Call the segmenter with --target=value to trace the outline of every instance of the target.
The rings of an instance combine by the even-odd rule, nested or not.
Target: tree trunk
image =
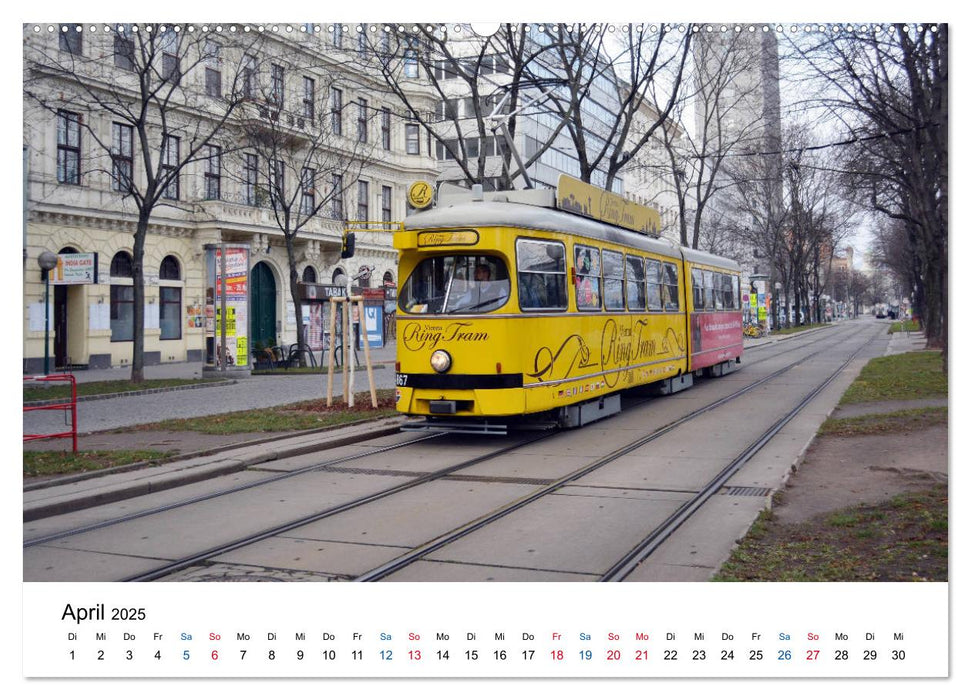
[[[133,243],[133,263],[132,267],[133,285],[133,329],[131,374],[130,378],[133,383],[140,383],[144,381],[144,348],[145,322],[144,253],[150,212],[140,211]]]

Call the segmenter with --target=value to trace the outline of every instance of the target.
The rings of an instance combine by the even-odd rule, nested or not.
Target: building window
[[[246,98],[255,98],[257,93],[258,81],[257,59],[253,56],[246,56],[243,69],[243,96]]]
[[[80,114],[71,112],[59,111],[57,115],[57,174],[58,182],[70,184],[80,184]]]
[[[130,28],[118,29],[113,38],[114,50],[114,65],[124,70],[133,71],[135,66],[135,47]]]
[[[302,189],[300,210],[302,214],[309,216],[313,214],[316,206],[315,199],[315,182],[316,174],[314,169],[304,168],[301,175],[301,191]]]
[[[166,134],[163,138],[161,158],[163,191],[163,197],[174,200],[178,200],[180,195],[179,178],[177,169],[179,162],[180,138]]]
[[[344,219],[343,194],[343,176],[336,173],[332,175],[332,188],[331,202],[332,218],[340,220]]]
[[[219,98],[222,96],[221,89],[221,72],[215,69],[207,67],[205,70],[205,90],[208,97]]]
[[[112,284],[110,288],[110,325],[112,342],[129,341],[133,340],[134,316],[134,288],[130,284],[124,285]],[[110,268],[110,275],[112,282],[125,278],[132,278],[132,258],[127,252],[121,251],[113,257]]]
[[[405,124],[406,148],[406,153],[410,155],[420,155],[420,150],[419,127],[417,124]]]
[[[309,120],[313,121],[315,114],[315,83],[314,79],[307,77],[303,77],[303,116]]]
[[[82,48],[82,26],[73,23],[60,25],[59,46],[60,50],[68,52],[76,56],[80,56]]]
[[[285,168],[284,161],[280,160],[271,160],[268,162],[269,170],[269,192],[271,205],[276,208],[286,200],[285,179]]]
[[[381,124],[381,139],[383,150],[391,150],[391,113],[389,108],[386,107],[382,109]]]
[[[221,74],[219,51],[219,44],[211,41],[206,41],[204,48],[205,72],[205,89],[207,96],[217,98],[222,97]]]
[[[367,33],[367,24],[363,24],[359,26],[357,46],[358,52],[361,56],[365,56],[368,48]]]
[[[404,64],[403,68],[405,77],[410,78],[418,78],[418,63],[417,40],[413,37],[405,37],[406,47],[403,54]]]
[[[382,221],[387,223],[391,221],[392,215],[392,188],[389,186],[382,186],[382,193],[381,197],[382,207]]]
[[[271,64],[271,89],[269,101],[277,106],[282,107],[284,99],[284,68],[276,64]]]
[[[342,135],[342,90],[335,88],[331,88],[331,103],[332,131],[334,135]]]
[[[204,197],[208,200],[219,200],[221,197],[221,148],[217,146],[207,145],[204,150],[205,154],[204,165],[204,170],[205,190]]]
[[[243,183],[243,199],[245,204],[253,206],[257,205],[258,162],[258,158],[256,154],[244,154]]]
[[[331,29],[332,45],[337,48],[342,48],[343,46],[344,27],[339,24],[334,24]]]
[[[170,81],[178,85],[181,79],[180,64],[179,56],[173,53],[164,52],[162,56],[162,66],[161,77],[164,82]]]
[[[159,312],[160,334],[160,340],[173,339],[180,339],[182,335],[181,310],[182,302],[182,288],[178,286],[168,286],[160,285],[159,292],[160,314]],[[181,279],[180,265],[174,256],[166,256],[160,265],[159,276],[160,281],[177,281]]]
[[[160,286],[159,291],[160,311],[159,309],[160,340],[181,339],[182,335],[181,310],[182,302],[182,291],[181,287]]]
[[[361,221],[369,221],[369,183],[365,181],[358,181],[358,199],[357,218]]]
[[[111,186],[114,191],[129,193],[132,188],[133,158],[133,127],[128,125],[112,123],[112,144],[111,148],[112,168]]]
[[[358,118],[357,122],[358,126],[357,133],[357,138],[360,143],[367,143],[368,138],[367,117],[367,101],[362,98],[358,100]]]
[[[308,265],[304,270],[302,274],[302,281],[308,284],[312,284],[317,282],[317,275],[315,269],[311,266]]]

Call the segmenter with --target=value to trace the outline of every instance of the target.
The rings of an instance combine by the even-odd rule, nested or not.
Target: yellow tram
[[[657,212],[563,175],[556,190],[530,190],[486,193],[443,185],[435,207],[408,217],[393,239],[399,254],[396,385],[397,409],[404,414],[430,417],[439,426],[477,431],[501,418],[529,416],[572,428],[620,411],[619,391],[650,385],[663,394],[690,387],[695,373],[724,374],[741,360],[742,333],[739,265],[730,260],[677,246],[657,237]]]

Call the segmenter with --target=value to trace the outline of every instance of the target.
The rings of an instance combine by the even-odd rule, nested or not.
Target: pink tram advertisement
[[[741,356],[743,347],[743,338],[741,314],[736,310],[723,312],[691,313],[691,369],[694,370],[731,360]]]

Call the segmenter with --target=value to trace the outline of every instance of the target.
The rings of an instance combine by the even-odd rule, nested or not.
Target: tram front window
[[[403,286],[399,295],[399,307],[407,313],[448,314],[481,313],[498,309],[508,301],[510,290],[510,282],[507,269],[503,261],[496,256],[444,256],[425,259],[417,266]]]

